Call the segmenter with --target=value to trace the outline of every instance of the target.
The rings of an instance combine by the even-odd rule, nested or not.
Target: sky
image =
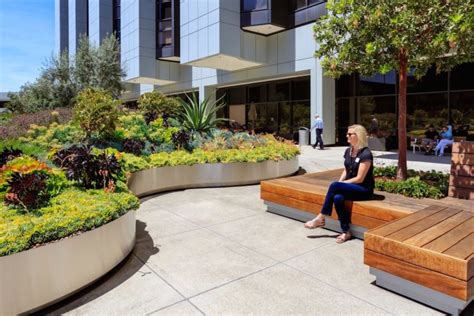
[[[18,91],[22,85],[28,82],[34,82],[46,60],[54,54],[54,42],[55,38],[54,27],[54,0],[0,0],[0,92]]]

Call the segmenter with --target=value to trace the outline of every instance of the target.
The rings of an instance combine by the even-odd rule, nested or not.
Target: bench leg
[[[383,271],[376,268],[370,267],[369,272],[376,277],[376,284],[379,286],[400,294],[447,313],[454,315],[459,315],[469,304],[472,299],[468,300],[467,302],[450,296],[418,284]]]
[[[314,218],[315,214],[297,209],[274,203],[266,201],[264,201],[264,204],[267,205],[267,211],[276,214],[280,215],[300,221],[305,222]],[[331,231],[341,232],[339,221],[335,220],[330,217],[326,216],[326,225],[323,227]],[[353,236],[359,239],[364,239],[364,232],[367,231],[367,228],[351,224],[350,228],[352,236]]]

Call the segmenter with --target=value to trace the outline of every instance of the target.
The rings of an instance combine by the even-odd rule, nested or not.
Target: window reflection
[[[225,99],[229,109],[228,116],[231,121],[229,125],[234,128],[239,127],[253,130],[258,133],[274,133],[288,139],[294,139],[294,134],[297,133],[299,127],[309,127],[310,123],[310,102],[309,97],[310,91],[309,77],[305,77],[288,80],[281,80],[247,86],[243,86],[218,89],[217,94],[219,96],[225,95]]]
[[[268,0],[243,0],[243,11],[246,12],[260,10],[264,10],[268,9]]]
[[[429,70],[426,76],[419,81],[410,74],[408,80],[407,107],[407,132],[409,136],[415,137],[423,135],[428,125],[432,124],[438,130],[449,121],[457,127],[469,125],[472,135],[468,138],[474,138],[474,81],[470,78],[474,68],[474,63],[469,63],[458,66],[449,73],[436,74],[434,67]],[[357,75],[343,76],[336,81],[336,136],[339,143],[344,142],[343,138],[338,136],[347,125],[357,123],[370,126],[371,115],[375,115],[379,122],[380,136],[395,134],[397,129],[398,89],[398,79],[395,71],[385,75],[378,75],[367,77]]]

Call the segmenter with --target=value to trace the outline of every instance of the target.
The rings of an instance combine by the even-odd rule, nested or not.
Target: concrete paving
[[[237,187],[193,189],[165,193],[143,199],[141,208],[137,212],[137,244],[132,254],[121,264],[98,282],[67,299],[38,313],[81,315],[100,315],[104,314],[125,315],[205,315],[230,314],[280,315],[285,314],[316,315],[351,314],[366,315],[437,315],[442,313],[404,297],[375,286],[373,277],[363,263],[363,240],[353,240],[341,245],[335,243],[336,233],[323,229],[308,231],[297,221],[266,212],[265,207],[259,196],[259,185]],[[342,167],[343,147],[330,147],[322,152],[306,146],[302,148],[301,165],[308,173]],[[410,158],[409,167],[449,171],[449,157],[418,156]],[[376,163],[396,163],[395,153],[376,152]],[[416,158],[429,158],[429,161],[421,161]]]

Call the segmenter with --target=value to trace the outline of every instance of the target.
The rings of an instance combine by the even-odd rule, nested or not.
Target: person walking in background
[[[378,135],[378,121],[374,114],[373,116],[372,114],[369,130],[369,136],[372,137],[377,137]]]
[[[321,119],[319,115],[315,115],[315,122],[311,128],[311,132],[314,128],[316,131],[316,141],[312,148],[316,148],[319,143],[320,148],[318,149],[323,150],[324,150],[324,146],[323,142],[322,137],[324,126],[323,120]]]
[[[435,154],[436,156],[438,151],[439,151],[439,155],[440,157],[444,155],[444,151],[446,146],[454,144],[453,143],[453,130],[452,125],[449,124],[445,127],[444,127],[441,133],[441,138],[440,142],[436,145],[435,150]]]

